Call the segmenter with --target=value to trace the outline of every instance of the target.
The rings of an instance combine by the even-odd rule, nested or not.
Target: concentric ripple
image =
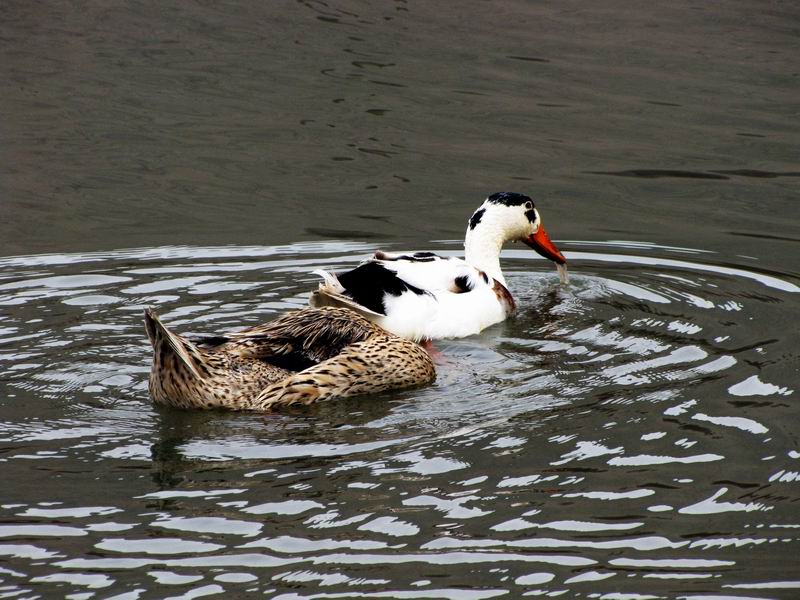
[[[271,247],[171,247],[103,253],[19,257],[0,260],[0,459],[6,484],[0,506],[0,597],[138,598],[260,594],[272,598],[485,598],[536,595],[587,598],[794,598],[800,588],[795,556],[798,551],[800,459],[796,429],[798,291],[795,276],[767,271],[751,258],[722,259],[712,253],[633,242],[567,242],[571,286],[560,287],[554,269],[527,251],[507,252],[508,280],[520,306],[516,318],[469,339],[440,342],[444,357],[436,384],[423,389],[342,401],[266,415],[163,410],[152,407],[145,391],[150,356],[141,321],[142,308],[156,305],[165,321],[181,332],[212,332],[256,324],[305,303],[317,268],[352,267],[374,248],[365,244],[337,242]],[[455,253],[456,243],[433,246],[436,252]]]

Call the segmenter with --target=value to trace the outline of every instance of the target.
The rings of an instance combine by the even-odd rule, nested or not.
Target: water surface
[[[274,247],[181,247],[10,258],[1,262],[0,305],[14,308],[2,321],[2,375],[7,387],[0,426],[6,487],[0,533],[9,590],[26,594],[129,592],[130,597],[184,593],[257,591],[277,598],[361,596],[472,598],[565,593],[575,598],[601,593],[704,597],[767,588],[766,597],[790,597],[800,584],[791,574],[796,563],[798,451],[794,429],[797,346],[787,327],[796,311],[800,289],[786,277],[746,264],[733,266],[712,253],[631,243],[566,243],[568,259],[577,266],[566,289],[549,266],[526,250],[508,252],[508,281],[520,300],[519,316],[478,336],[439,344],[446,358],[434,386],[263,415],[157,409],[147,401],[146,378],[150,356],[141,325],[143,306],[158,306],[166,322],[183,332],[217,331],[259,322],[304,303],[317,267],[344,268],[356,264],[368,248],[362,243],[335,242]],[[458,244],[441,242],[430,249],[453,253]]]

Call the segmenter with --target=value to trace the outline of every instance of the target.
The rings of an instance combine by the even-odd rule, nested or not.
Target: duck
[[[443,257],[431,252],[392,253],[379,251],[350,271],[335,273],[324,270],[314,270],[323,280],[309,298],[309,305],[316,307],[329,306],[347,307],[395,335],[416,341],[467,337],[504,320],[515,312],[516,305],[500,266],[500,255],[503,245],[509,241],[521,241],[555,264],[562,284],[568,284],[566,259],[550,239],[538,210],[529,196],[515,192],[498,192],[488,196],[468,220],[464,245],[465,258]]]
[[[436,370],[430,355],[417,343],[390,333],[354,311],[341,307],[307,307],[289,312],[270,322],[236,332],[191,340],[170,330],[162,321],[153,307],[146,309],[144,315],[145,329],[153,350],[153,360],[149,380],[149,393],[156,404],[183,409],[223,409],[267,412],[282,406],[312,403],[331,399],[419,386],[435,380]]]

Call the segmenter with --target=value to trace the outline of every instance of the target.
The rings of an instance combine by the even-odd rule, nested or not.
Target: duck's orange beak
[[[566,263],[566,259],[556,247],[550,239],[543,226],[540,225],[537,232],[528,236],[522,240],[525,244],[529,246],[539,254],[545,258],[551,260],[557,264],[562,265]]]

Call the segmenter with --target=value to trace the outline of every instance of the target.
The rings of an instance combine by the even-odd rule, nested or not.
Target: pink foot
[[[440,365],[448,365],[452,362],[441,352],[437,348],[436,349],[431,339],[427,339],[420,342],[421,347],[427,352],[435,364]]]

